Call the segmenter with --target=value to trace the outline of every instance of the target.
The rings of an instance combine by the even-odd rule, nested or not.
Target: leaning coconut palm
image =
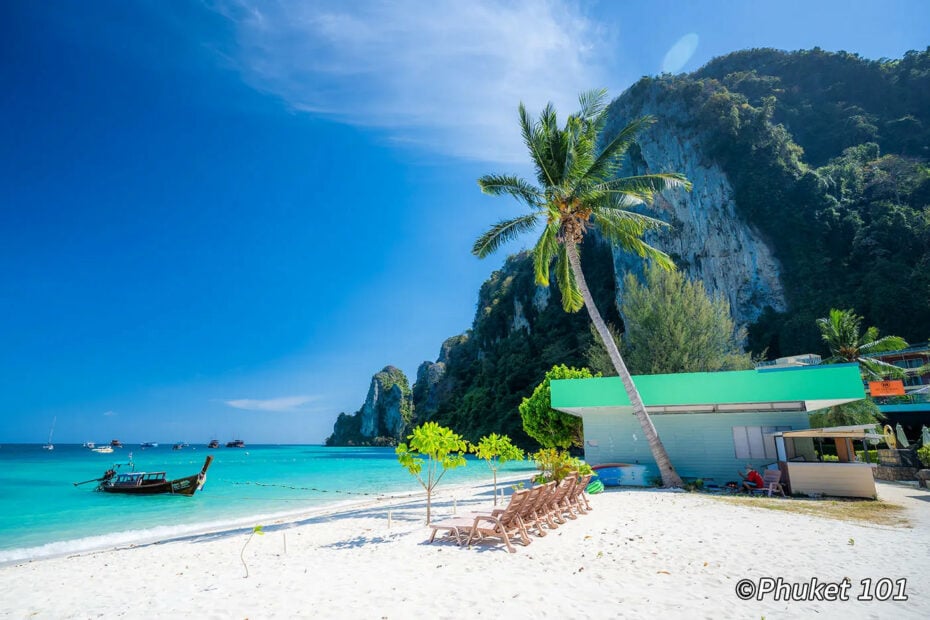
[[[816,319],[816,323],[821,333],[821,337],[829,349],[831,356],[823,363],[858,363],[863,377],[872,379],[903,378],[907,372],[898,367],[867,356],[873,354],[904,349],[908,346],[907,342],[899,336],[888,336],[880,337],[877,327],[869,327],[864,334],[859,334],[863,317],[856,315],[853,310],[830,309],[829,317]]]
[[[665,222],[628,210],[634,206],[650,201],[656,193],[671,187],[691,187],[682,174],[669,173],[616,177],[623,157],[639,132],[655,121],[648,117],[632,121],[598,152],[597,139],[606,119],[606,90],[584,92],[580,97],[580,111],[568,117],[563,129],[557,125],[556,113],[551,103],[546,106],[536,121],[531,120],[522,104],[518,107],[522,133],[536,171],[538,186],[516,176],[488,174],[477,181],[483,192],[493,195],[509,194],[530,208],[530,214],[497,223],[474,243],[473,253],[482,259],[509,241],[541,224],[544,228],[534,250],[535,277],[537,285],[548,286],[551,263],[555,259],[555,273],[565,312],[574,312],[586,308],[624,386],[659,469],[664,487],[683,486],[672,465],[615,343],[594,303],[581,268],[579,247],[588,231],[596,226],[609,242],[669,269],[675,268],[669,256],[644,242],[643,235],[648,231],[666,226]]]

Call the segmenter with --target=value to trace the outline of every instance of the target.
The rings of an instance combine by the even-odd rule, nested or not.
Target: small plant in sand
[[[693,492],[697,492],[703,490],[704,484],[704,480],[699,478],[693,481],[685,483],[684,487],[686,491]]]
[[[447,471],[466,464],[464,455],[468,448],[467,441],[450,429],[442,426],[435,422],[427,422],[413,430],[412,434],[408,436],[409,443],[400,443],[395,450],[401,465],[414,475],[426,491],[427,499],[426,524],[430,524],[431,512],[431,494]],[[426,469],[425,478],[423,474],[424,464]]]
[[[484,459],[493,473],[494,491],[494,505],[497,505],[497,472],[502,465],[508,462],[524,459],[524,451],[513,444],[508,436],[494,433],[481,438],[477,444],[471,446],[471,451],[479,458]]]
[[[262,535],[264,534],[262,525],[256,525],[250,533],[248,538],[245,543],[240,553],[240,559],[244,566],[246,571],[245,578],[249,577],[248,567],[244,559],[244,552],[247,546],[252,539],[255,534]]]

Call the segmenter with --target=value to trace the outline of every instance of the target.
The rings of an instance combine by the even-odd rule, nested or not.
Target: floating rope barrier
[[[232,482],[233,485],[247,486],[251,485],[265,487],[273,487],[301,491],[310,491],[322,493],[327,493],[351,495],[371,496],[375,496],[379,498],[393,498],[394,496],[385,495],[374,492],[364,492],[328,489],[323,489],[315,487],[303,487],[281,484],[246,481],[244,482]]]

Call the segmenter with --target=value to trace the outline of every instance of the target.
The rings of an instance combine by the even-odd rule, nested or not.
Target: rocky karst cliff
[[[632,119],[648,115],[655,117],[658,122],[641,136],[638,149],[621,171],[621,177],[660,172],[680,172],[693,184],[693,191],[666,192],[646,212],[669,223],[670,228],[647,237],[649,242],[674,257],[677,266],[692,280],[701,280],[709,293],[727,298],[736,324],[745,326],[756,320],[767,306],[779,311],[787,309],[778,262],[757,229],[737,213],[733,187],[721,166],[707,156],[706,136],[691,111],[681,100],[668,101],[666,85],[658,79],[626,93],[612,103],[603,139],[608,142]],[[618,297],[623,295],[623,278],[626,273],[641,271],[642,260],[617,248],[614,258]]]
[[[357,413],[350,415],[343,413],[337,418],[333,433],[326,441],[327,445],[393,445],[401,438],[412,417],[412,400],[408,380],[401,370],[392,366],[387,366],[373,376],[365,402]]]

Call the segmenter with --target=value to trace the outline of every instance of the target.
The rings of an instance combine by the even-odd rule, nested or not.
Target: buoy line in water
[[[283,488],[292,490],[309,491],[324,493],[328,493],[352,495],[375,496],[380,498],[387,497],[392,497],[383,494],[368,492],[361,492],[341,490],[323,489],[312,487],[300,487],[296,486],[272,483],[264,483],[258,482],[246,481],[244,482],[234,482],[231,484],[244,486],[253,485],[258,486]]]

